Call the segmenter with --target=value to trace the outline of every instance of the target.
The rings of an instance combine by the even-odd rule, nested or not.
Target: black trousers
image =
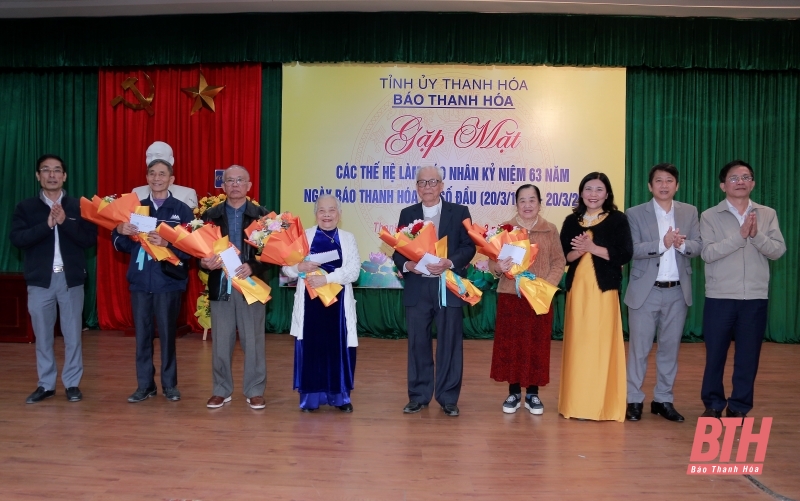
[[[408,394],[410,400],[423,404],[428,404],[434,396],[439,405],[456,404],[460,394],[463,370],[463,318],[462,306],[454,307],[440,307],[439,279],[427,278],[422,280],[418,303],[413,306],[406,306],[406,317],[408,332]],[[436,360],[434,365],[431,328],[435,321],[437,332]]]
[[[173,292],[155,293],[131,292],[131,302],[134,320],[136,337],[136,368],[138,388],[145,389],[155,388],[155,368],[153,363],[155,327],[157,325],[161,351],[161,376],[162,388],[171,388],[177,386],[177,368],[175,342],[178,316],[181,308],[181,302],[182,290]]]
[[[706,408],[722,411],[726,406],[733,411],[748,413],[753,407],[754,383],[758,369],[760,353],[766,328],[768,299],[742,300],[706,298],[703,313],[703,333],[706,350],[706,362],[701,391],[701,398]],[[730,398],[726,399],[723,383],[724,370],[731,339],[735,339],[734,365]]]

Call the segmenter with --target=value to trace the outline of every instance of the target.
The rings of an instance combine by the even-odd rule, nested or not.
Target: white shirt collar
[[[670,215],[673,213],[674,207],[674,199],[671,203],[669,211],[666,211],[660,206],[655,198],[652,199],[655,210],[659,213],[665,215]]]
[[[748,214],[752,208],[752,201],[748,199],[748,205],[744,215],[739,215],[739,212],[737,208],[732,205],[730,201],[726,198],[725,201],[728,207],[728,210],[738,216],[741,217]]]
[[[423,203],[422,207],[424,217],[431,218],[435,216],[441,212],[442,204],[442,200],[440,196],[439,202],[435,205],[431,207],[426,207]]]
[[[40,190],[40,197],[48,206],[52,208],[55,203],[59,203],[60,204],[62,200],[64,195],[64,191],[62,189],[59,196],[59,197],[55,202],[50,199],[44,194],[44,190]]]

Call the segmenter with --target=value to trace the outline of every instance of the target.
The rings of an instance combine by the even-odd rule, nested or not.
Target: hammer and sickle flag
[[[148,74],[144,73],[147,84],[148,97],[144,96],[135,85],[138,80],[136,77],[129,77],[122,82],[121,86],[125,91],[130,90],[137,99],[138,103],[132,103],[127,100],[121,95],[116,96],[111,102],[112,107],[116,107],[120,103],[133,110],[146,110],[150,116],[154,116],[154,110],[152,106],[152,102],[154,98],[155,91],[153,83]]]

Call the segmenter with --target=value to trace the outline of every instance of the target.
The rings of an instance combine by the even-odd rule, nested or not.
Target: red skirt
[[[509,293],[498,293],[496,324],[490,376],[493,380],[511,383],[519,383],[523,388],[530,385],[545,386],[549,381],[551,336],[553,317],[552,307],[547,314],[537,315],[525,299]]]

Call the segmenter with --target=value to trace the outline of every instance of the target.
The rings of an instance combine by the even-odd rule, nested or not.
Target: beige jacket
[[[755,237],[745,239],[740,236],[740,226],[737,219],[728,209],[727,203],[724,199],[721,203],[704,211],[701,216],[700,229],[703,246],[701,256],[705,263],[706,297],[720,299],[736,299],[741,300],[768,299],[769,269],[768,260],[776,260],[786,252],[786,246],[778,225],[777,215],[774,209],[752,202],[752,210],[756,212],[758,232]]]
[[[537,223],[529,232],[529,241],[538,245],[539,249],[536,259],[528,271],[548,282],[557,286],[563,276],[566,260],[562,249],[558,232],[554,224],[547,221],[540,215]],[[516,294],[515,281],[502,275],[496,262],[489,259],[489,268],[492,273],[500,276],[497,292]],[[513,219],[501,224],[518,225],[517,221]]]

